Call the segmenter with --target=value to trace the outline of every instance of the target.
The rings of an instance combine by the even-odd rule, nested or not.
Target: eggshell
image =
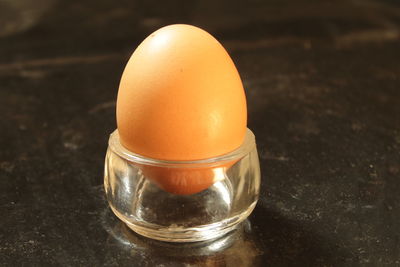
[[[226,51],[216,39],[202,29],[192,26],[179,24],[163,27],[146,38],[136,49],[128,62],[121,79],[117,102],[117,122],[121,145],[137,154],[155,159],[178,161],[199,160],[219,156],[235,150],[242,144],[246,132],[247,114],[246,101],[243,86],[235,65]],[[158,169],[143,171],[156,183],[170,192],[196,193],[212,184],[215,180],[212,170],[198,171],[169,170],[162,173]],[[179,175],[179,182],[174,182]]]
[[[234,162],[230,162],[222,165],[205,168],[169,168],[153,166],[142,166],[143,175],[156,184],[161,188],[169,193],[183,195],[188,195],[200,192],[208,188],[216,182],[224,179],[226,170],[232,166]]]
[[[192,160],[203,159],[218,156],[234,150],[240,146],[244,139],[247,115],[245,95],[241,80],[233,62],[226,51],[219,42],[206,32],[196,27],[187,25],[172,25],[160,29],[149,36],[140,44],[131,57],[124,71],[120,84],[117,102],[117,121],[121,142],[127,149],[141,155],[157,159],[170,160]]]

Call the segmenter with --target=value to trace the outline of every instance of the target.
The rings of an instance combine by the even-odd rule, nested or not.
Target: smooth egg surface
[[[242,143],[246,134],[247,113],[245,93],[239,74],[231,58],[221,44],[212,36],[202,29],[188,25],[178,24],[164,27],[156,31],[146,38],[135,50],[125,68],[120,83],[117,101],[117,123],[121,144],[129,150],[137,154],[155,159],[181,161],[205,159],[222,155],[237,149]]]

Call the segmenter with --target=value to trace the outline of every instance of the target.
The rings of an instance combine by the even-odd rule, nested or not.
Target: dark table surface
[[[245,5],[239,1],[114,1],[0,0],[0,265],[9,266],[126,266],[365,266],[400,266],[400,7],[397,1],[250,1]],[[202,27],[217,37],[228,50],[237,65],[246,89],[249,113],[249,126],[256,134],[262,170],[262,186],[260,200],[254,212],[238,231],[214,242],[182,245],[150,241],[129,231],[110,211],[104,197],[103,182],[103,163],[108,136],[115,128],[115,101],[120,76],[131,52],[153,30],[170,23],[188,23]]]

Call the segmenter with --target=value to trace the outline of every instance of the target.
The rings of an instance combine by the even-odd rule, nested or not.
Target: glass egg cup
[[[105,162],[104,184],[107,199],[114,214],[136,233],[146,237],[158,240],[172,242],[192,242],[209,240],[217,238],[235,229],[242,221],[248,217],[254,208],[258,199],[260,183],[260,169],[254,134],[247,128],[245,140],[239,148],[227,154],[209,159],[190,161],[170,161],[153,159],[139,155],[129,151],[121,145],[117,129],[110,136]],[[203,184],[195,184],[197,193],[190,194],[190,185],[195,181],[203,180],[212,182]]]

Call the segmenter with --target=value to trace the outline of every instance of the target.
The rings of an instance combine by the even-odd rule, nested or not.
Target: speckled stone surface
[[[113,1],[1,0],[0,6],[0,71],[0,266],[366,266],[400,266],[400,7],[397,1],[250,1],[245,5],[240,1],[150,1]],[[143,38],[158,27],[177,22],[195,24],[214,34],[230,52],[240,72],[246,88],[249,112],[249,126],[256,134],[262,169],[262,188],[259,202],[254,212],[239,230],[214,242],[180,245],[151,241],[134,234],[115,218],[104,199],[103,180],[103,164],[108,136],[115,128],[115,101],[120,76],[130,54]]]

